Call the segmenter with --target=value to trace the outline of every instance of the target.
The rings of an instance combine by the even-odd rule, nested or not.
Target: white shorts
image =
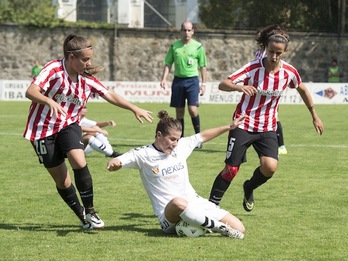
[[[223,209],[206,199],[199,196],[198,195],[195,199],[189,202],[189,206],[196,209],[198,211],[211,219],[214,219],[219,221],[225,216],[229,213],[227,211]],[[177,224],[169,222],[166,218],[164,212],[162,212],[158,217],[159,222],[162,229],[165,233],[171,234],[176,233],[175,230],[175,225]]]

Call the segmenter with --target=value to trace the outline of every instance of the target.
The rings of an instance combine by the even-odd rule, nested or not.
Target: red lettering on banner
[[[128,82],[116,82],[116,86],[113,88],[131,89],[159,89],[160,87],[159,83],[146,83]]]
[[[165,90],[156,90],[158,91],[152,90],[154,91],[148,90],[125,90],[124,93],[127,96],[169,96],[170,94],[170,92]]]

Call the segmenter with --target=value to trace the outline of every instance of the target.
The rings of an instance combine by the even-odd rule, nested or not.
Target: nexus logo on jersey
[[[185,166],[181,163],[178,163],[178,164],[171,166],[168,167],[161,170],[162,177],[163,176],[165,176],[170,175],[174,173],[183,169],[184,167]]]

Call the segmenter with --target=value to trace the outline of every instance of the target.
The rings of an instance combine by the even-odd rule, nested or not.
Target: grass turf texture
[[[279,167],[273,179],[255,191],[255,209],[249,213],[244,211],[242,205],[243,192],[242,187],[243,181],[249,178],[258,163],[257,155],[251,147],[248,152],[248,162],[242,165],[240,171],[222,200],[221,206],[238,216],[245,224],[247,232],[244,240],[233,240],[216,234],[198,238],[181,238],[174,236],[166,236],[160,229],[149,201],[145,193],[136,170],[125,169],[118,172],[109,172],[105,169],[108,158],[97,152],[88,155],[87,159],[94,183],[96,209],[107,225],[103,231],[84,231],[80,229],[79,221],[60,198],[47,171],[40,165],[29,142],[22,137],[28,110],[29,102],[0,102],[0,153],[1,157],[0,180],[1,213],[0,220],[0,260],[229,260],[343,260],[348,258],[346,242],[348,232],[347,221],[348,211],[346,193],[347,189],[348,145],[346,137],[348,105],[317,105],[316,110],[325,124],[325,133],[321,137],[315,133],[310,115],[304,105],[281,105],[280,113],[288,154],[280,156]],[[122,152],[153,141],[157,112],[164,107],[174,117],[174,110],[166,104],[140,104],[140,106],[154,112],[154,124],[139,124],[131,113],[106,103],[89,103],[88,117],[102,121],[114,119],[118,127],[108,129],[111,142],[116,150]],[[223,166],[224,154],[227,133],[205,144],[201,150],[195,150],[188,161],[191,182],[201,196],[208,197],[212,183]],[[200,107],[202,129],[218,126],[229,122],[235,105],[204,105]],[[185,119],[187,136],[194,132],[188,114]]]

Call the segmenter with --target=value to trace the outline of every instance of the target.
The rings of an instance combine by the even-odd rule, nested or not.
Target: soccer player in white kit
[[[108,132],[103,128],[107,126],[115,127],[116,123],[113,120],[109,121],[102,121],[98,122],[90,119],[86,117],[87,113],[87,107],[85,107],[81,110],[80,115],[81,119],[80,120],[80,124],[82,131],[82,140],[85,146],[84,151],[86,155],[90,153],[95,150],[103,154],[108,157],[114,158],[122,154],[114,150],[108,139]]]
[[[167,112],[163,110],[157,115],[160,119],[155,132],[155,139],[154,143],[134,149],[120,156],[109,161],[107,167],[111,172],[123,168],[134,168],[139,170],[143,185],[150,199],[152,206],[161,226],[162,230],[166,233],[175,233],[175,224],[182,220],[192,225],[200,226],[213,232],[217,232],[222,235],[234,238],[243,238],[245,230],[244,226],[240,220],[232,214],[201,197],[196,193],[189,181],[188,170],[186,160],[197,146],[235,128],[244,120],[246,116],[242,116],[235,119],[231,124],[206,130],[192,136],[180,138],[182,131],[182,126],[180,121],[169,116]]]
[[[142,123],[142,118],[152,123],[152,117],[149,111],[140,108],[130,103],[117,94],[111,91],[91,74],[98,72],[98,67],[91,65],[91,58],[93,54],[92,44],[86,38],[71,33],[66,37],[63,45],[64,59],[51,61],[46,64],[38,75],[31,83],[26,92],[26,97],[32,101],[24,134],[25,139],[30,140],[41,164],[43,164],[54,180],[57,190],[61,197],[81,221],[84,229],[104,228],[104,223],[96,213],[94,209],[93,198],[94,199],[92,178],[87,165],[83,149],[84,145],[81,140],[82,136],[81,128],[78,123],[80,118],[79,114],[91,95],[98,95],[113,105],[132,111],[137,119]],[[65,161],[67,157],[73,170],[76,187],[80,195],[83,207],[78,199],[75,188],[72,182]]]

